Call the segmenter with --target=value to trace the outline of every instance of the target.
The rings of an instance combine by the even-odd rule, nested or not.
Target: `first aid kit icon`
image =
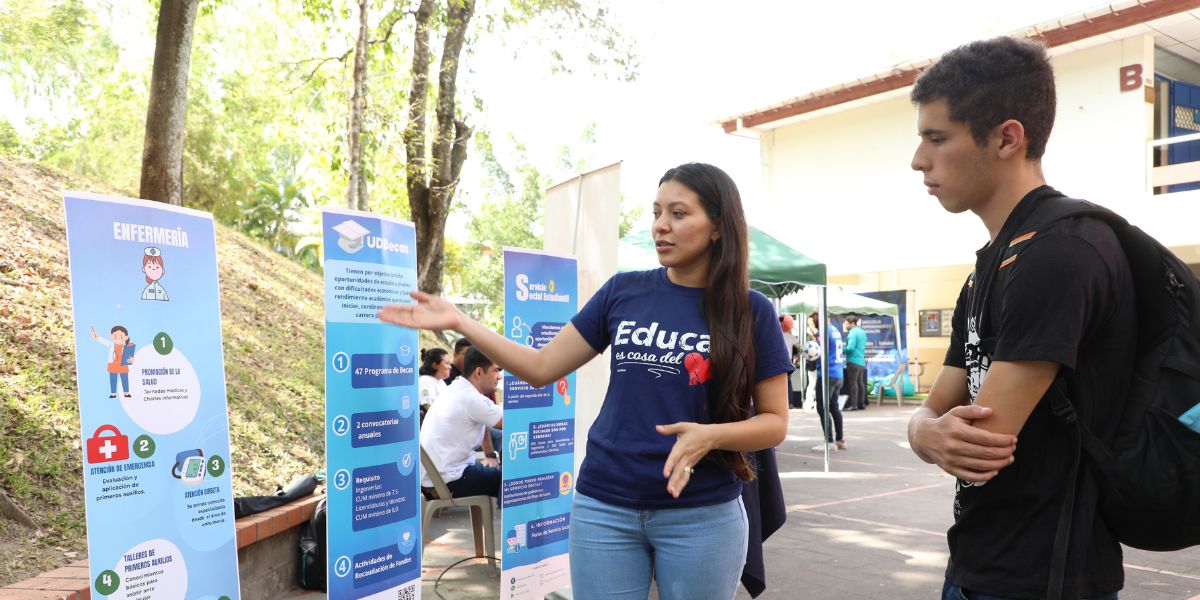
[[[86,440],[86,459],[89,464],[122,461],[129,459],[129,450],[128,437],[124,435],[113,425],[107,424],[98,427],[91,439]],[[102,436],[106,432],[112,435]]]

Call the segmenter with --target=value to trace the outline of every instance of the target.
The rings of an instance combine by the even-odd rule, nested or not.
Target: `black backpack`
[[[1173,551],[1200,544],[1200,282],[1188,267],[1161,244],[1113,212],[1092,203],[1060,196],[1038,198],[1038,204],[1007,244],[1061,219],[1085,216],[1100,219],[1113,229],[1130,264],[1139,321],[1135,364],[1126,405],[1112,445],[1100,441],[1079,419],[1067,396],[1065,383],[1060,376],[1049,390],[1054,413],[1067,430],[1077,451],[1056,533],[1048,597],[1059,598],[1066,570],[1067,549],[1077,489],[1086,489],[1079,501],[1097,503],[1100,514],[1121,544],[1150,551]],[[1079,461],[1085,460],[1097,485],[1083,487],[1079,479]],[[1009,247],[996,258],[999,264],[1015,255],[1019,247]]]
[[[322,499],[318,503],[310,520],[301,526],[299,546],[300,552],[299,585],[303,589],[327,591],[326,567],[327,555],[326,521],[327,517],[327,499]]]
[[[313,475],[309,474],[296,477],[285,487],[278,488],[274,494],[269,496],[255,496],[235,497],[234,502],[235,519],[239,519],[259,513],[294,501],[312,494],[316,489],[319,480]]]

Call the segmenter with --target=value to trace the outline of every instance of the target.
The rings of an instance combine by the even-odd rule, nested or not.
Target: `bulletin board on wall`
[[[919,333],[920,337],[949,337],[951,332],[951,322],[953,313],[953,309],[928,309],[926,310],[919,310]]]

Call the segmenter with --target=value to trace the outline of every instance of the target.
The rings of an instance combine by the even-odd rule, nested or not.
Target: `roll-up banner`
[[[327,570],[329,599],[370,599],[418,598],[420,590],[421,514],[417,399],[418,339],[416,331],[381,323],[375,315],[384,304],[413,302],[408,295],[417,285],[415,231],[412,224],[365,212],[325,209],[322,214],[326,323],[326,455],[328,479],[327,532]]]
[[[176,600],[187,598],[234,600],[240,597],[230,464],[229,430],[224,371],[213,215],[157,202],[64,191],[73,312],[90,577],[94,598]]]
[[[500,591],[502,600],[543,599],[547,594],[571,584],[567,551],[574,484],[575,405],[578,401],[574,372],[544,387],[535,388],[506,372],[503,393],[504,417],[504,477],[502,493],[502,570]],[[577,260],[532,250],[504,248],[505,311],[505,335],[511,340],[536,348],[546,345],[578,311]]]

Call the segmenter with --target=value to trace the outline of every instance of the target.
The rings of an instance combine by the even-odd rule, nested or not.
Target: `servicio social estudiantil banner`
[[[211,214],[153,202],[64,191],[76,351],[90,576],[94,597],[181,600],[188,598],[234,600],[240,597],[229,454],[229,429],[224,372],[214,225]]]
[[[502,600],[539,599],[570,584],[570,570],[567,552],[574,483],[575,406],[577,401],[574,372],[545,387],[535,388],[506,372],[503,392],[504,414],[504,476],[502,492],[502,557],[501,596]],[[505,306],[505,336],[512,340],[538,349],[550,341],[578,311],[577,259],[546,254],[538,251],[506,248],[504,252]]]
[[[339,600],[365,598],[379,599],[416,598],[419,593],[421,537],[420,520],[417,371],[420,363],[416,331],[384,324],[377,319],[377,311],[386,304],[413,302],[408,293],[417,287],[415,233],[412,224],[365,212],[326,209],[322,214],[326,321],[326,452],[328,480],[327,529],[327,570],[329,598]]]

